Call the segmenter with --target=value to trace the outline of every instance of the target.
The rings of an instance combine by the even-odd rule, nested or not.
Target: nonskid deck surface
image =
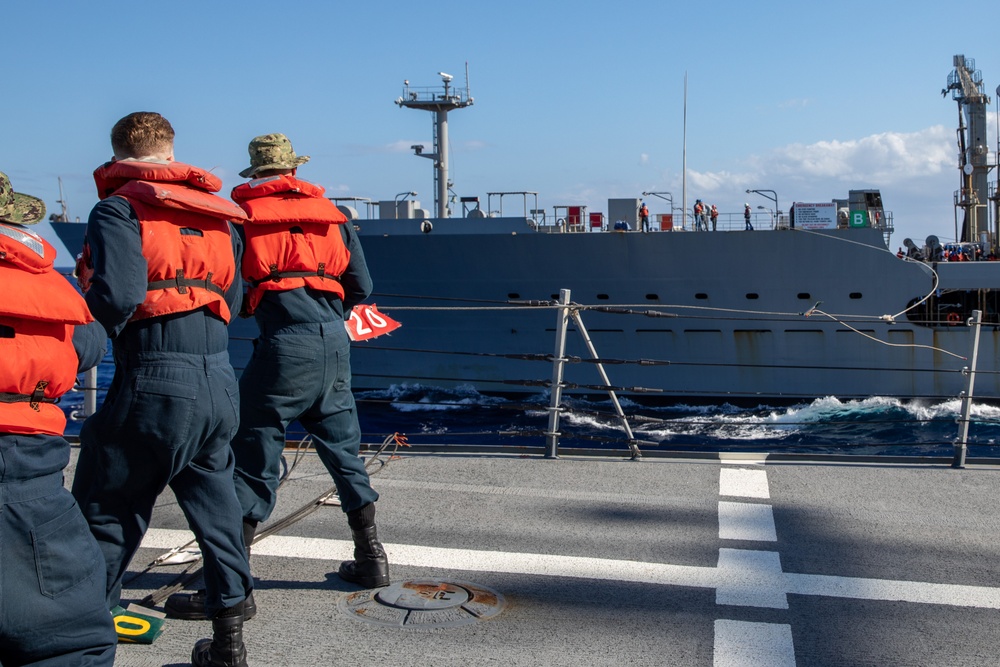
[[[360,590],[336,577],[339,561],[352,557],[348,526],[339,506],[326,506],[253,547],[258,615],[244,626],[251,665],[470,665],[685,665],[713,667],[819,665],[992,665],[999,659],[994,630],[1000,623],[1000,540],[1000,468],[975,465],[959,471],[943,465],[768,463],[763,458],[725,460],[643,460],[404,454],[375,475],[379,532],[389,554],[394,582],[426,582],[414,587],[429,599],[427,582],[470,586],[501,594],[485,620],[417,627],[422,610],[395,627],[385,624],[409,614],[388,606],[352,613],[344,602]],[[169,620],[166,631],[151,645],[119,645],[117,665],[185,665],[195,639],[210,635],[209,622]],[[147,539],[131,567],[133,573],[190,537],[184,518],[168,492],[160,498]],[[281,490],[275,521],[312,500],[332,485],[317,457],[307,454]],[[182,566],[157,567],[127,584],[124,598],[134,601],[172,581]]]

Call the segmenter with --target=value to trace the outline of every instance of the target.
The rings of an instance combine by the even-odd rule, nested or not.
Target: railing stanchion
[[[597,369],[605,385],[609,386],[608,393],[619,419],[628,438],[628,444],[633,460],[641,460],[641,454],[629,423],[614,389],[610,388],[611,383],[603,365],[599,360],[599,356],[580,315],[579,311],[573,310],[572,317],[577,326],[592,357],[596,362]]]
[[[969,359],[970,365],[962,370],[967,374],[968,380],[966,389],[962,394],[961,415],[959,419],[959,435],[955,445],[955,452],[952,467],[957,468],[964,468],[966,459],[968,436],[978,355],[980,336],[982,311],[974,310],[969,322],[972,328],[972,351]]]
[[[566,336],[570,310],[570,290],[561,288],[560,293],[556,332],[556,340],[553,363],[553,370],[550,394],[550,400],[548,428],[546,435],[546,458],[558,458],[559,434],[562,387],[565,362]]]

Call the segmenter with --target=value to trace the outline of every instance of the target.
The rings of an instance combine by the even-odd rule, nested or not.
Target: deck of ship
[[[468,585],[499,593],[483,621],[454,608],[415,586],[444,616],[419,611],[392,627],[397,609],[383,606],[349,614],[346,603],[358,589],[335,576],[340,560],[350,557],[349,530],[338,506],[326,506],[255,546],[252,561],[259,614],[244,627],[251,665],[631,665],[800,667],[818,665],[994,665],[1000,653],[992,634],[1000,623],[1000,539],[1000,467],[864,462],[766,461],[764,456],[723,460],[566,457],[554,460],[522,455],[404,453],[372,477],[379,494],[379,532],[390,557],[393,582],[420,581]],[[153,645],[119,645],[117,665],[186,665],[194,640],[210,635],[209,622],[172,620]],[[130,570],[134,572],[189,537],[182,515],[168,492],[160,498],[149,533]],[[275,520],[309,502],[332,485],[316,456],[306,455],[282,488]],[[135,601],[175,578],[176,564],[142,574],[126,585],[125,598]]]

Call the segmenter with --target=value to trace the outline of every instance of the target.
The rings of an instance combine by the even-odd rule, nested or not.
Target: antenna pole
[[[682,207],[681,230],[686,229],[687,196],[686,185],[686,132],[687,110],[687,72],[685,72],[684,79],[683,112],[683,146],[682,169]]]
[[[430,111],[435,114],[434,133],[434,153],[424,153],[422,145],[413,147],[418,156],[434,160],[435,174],[435,202],[436,218],[449,218],[448,196],[449,184],[449,156],[448,111],[464,108],[473,105],[473,100],[469,93],[468,82],[468,66],[466,62],[466,86],[464,90],[450,87],[454,76],[443,72],[438,73],[442,78],[444,89],[443,94],[437,89],[419,89],[405,85],[404,96],[397,99],[395,103],[401,107]]]

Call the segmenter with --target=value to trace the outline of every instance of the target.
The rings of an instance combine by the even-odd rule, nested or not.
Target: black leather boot
[[[196,642],[192,652],[191,660],[193,667],[248,667],[246,651],[243,639],[243,602],[236,606],[218,612],[212,620],[213,630],[213,637],[209,639],[202,639]]]
[[[206,603],[206,589],[200,589],[193,593],[176,593],[169,596],[164,605],[165,612],[169,618],[188,620],[207,620]],[[251,552],[251,548],[258,523],[244,518],[243,525],[243,537],[248,559]],[[250,620],[256,615],[257,609],[252,591],[250,590],[244,603],[244,620]]]
[[[246,550],[248,562],[251,554],[251,549],[259,522],[250,519],[244,518],[242,524],[244,545]]]
[[[205,604],[206,600],[206,592],[204,588],[192,593],[174,593],[169,596],[164,606],[164,611],[169,618],[188,620],[208,620]],[[244,620],[250,620],[256,615],[257,609],[252,591],[249,591],[244,604]]]
[[[355,548],[354,553],[355,561],[343,561],[337,573],[343,580],[357,584],[365,588],[378,588],[390,585],[387,555],[378,539],[374,519],[374,504],[369,504],[357,510],[348,512],[348,520],[351,527]]]

